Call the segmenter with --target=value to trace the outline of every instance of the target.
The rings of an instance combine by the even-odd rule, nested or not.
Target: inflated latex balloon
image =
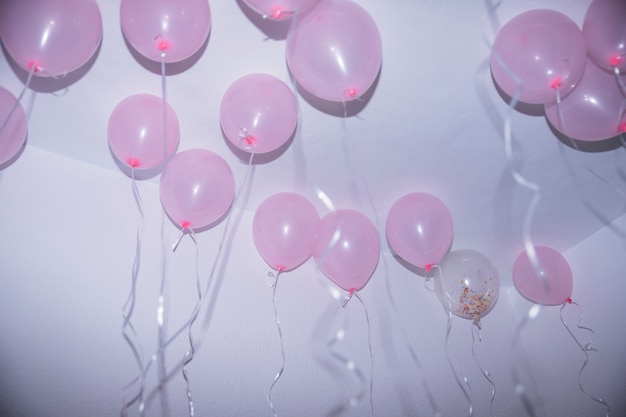
[[[243,0],[244,3],[261,15],[266,18],[278,21],[288,20],[288,19],[306,12],[321,0]]]
[[[519,92],[519,100],[531,104],[542,104],[555,102],[557,98],[556,89],[562,98],[572,90],[582,75],[586,61],[586,46],[582,32],[570,18],[556,11],[544,9],[536,9],[519,14],[504,25],[498,33],[494,42],[490,61],[491,71],[495,81],[504,92],[513,98]]]
[[[366,216],[356,210],[341,209],[328,214],[321,219],[319,239],[313,253],[316,264],[327,277],[341,288],[351,292],[360,290],[365,286],[374,272],[379,260],[380,244],[377,230]]]
[[[34,74],[41,76],[62,76],[81,67],[93,56],[100,44],[102,37],[102,18],[97,2],[93,0],[12,0],[0,2],[0,37],[8,53],[22,69],[29,71],[34,68]]]
[[[173,109],[159,97],[146,94],[129,96],[117,105],[110,116],[108,124],[108,140],[110,148],[119,161],[129,167],[140,170],[154,169],[160,166],[175,153],[179,143],[179,124],[178,119]],[[164,109],[165,111],[165,125],[164,122]]]
[[[161,176],[160,187],[161,202],[166,212],[172,221],[182,229],[195,230],[210,226],[223,218],[233,202],[235,190],[233,174],[228,164],[216,153],[203,149],[190,149],[177,154],[167,163],[165,171]]]
[[[489,312],[495,304],[499,294],[500,284],[498,272],[489,259],[479,252],[472,250],[457,250],[449,253],[443,258],[440,264],[440,274],[435,279],[435,291],[440,301],[447,310],[456,315],[467,319],[478,320]]]
[[[594,62],[599,66],[604,69],[612,71],[617,67],[622,74],[626,72],[626,2],[623,0],[593,0],[586,12],[583,27],[583,32],[587,45],[589,55]]]
[[[275,150],[285,143],[292,135],[295,130],[298,120],[297,107],[294,95],[291,90],[284,82],[273,76],[266,74],[251,74],[240,78],[231,85],[223,96],[220,109],[220,121],[222,129],[230,142],[240,149],[257,153],[265,153]]]
[[[586,141],[597,141],[611,138],[620,134],[620,129],[626,121],[626,109],[622,108],[624,97],[620,91],[615,75],[601,69],[593,61],[588,60],[583,76],[576,87],[569,95],[562,99],[560,104],[555,103],[545,104],[545,113],[548,120],[557,130],[571,138]],[[626,83],[626,76],[621,76],[622,80]]]
[[[450,212],[444,203],[436,197],[427,193],[416,192],[407,194],[396,201],[391,208],[387,216],[386,227],[386,236],[391,249],[399,256],[411,264],[421,268],[428,269],[432,266],[439,263],[451,246],[453,237],[453,221]]]
[[[207,39],[211,28],[211,14],[208,0],[121,0],[120,14],[122,30],[129,43],[142,55],[151,60],[159,62],[163,60],[167,63],[178,62],[190,57],[199,50]]]
[[[349,0],[329,0],[320,2],[313,10],[297,20],[288,33],[286,57],[289,69],[297,82],[312,95],[328,101],[344,102],[359,98],[371,87],[379,73],[382,61],[382,45],[379,32],[374,20],[362,7]]]
[[[571,269],[565,258],[557,251],[548,247],[539,246],[535,248],[537,260],[540,266],[539,272],[535,269],[526,251],[520,253],[515,262],[513,268],[513,280],[516,288],[527,299],[535,303],[546,305],[559,305],[568,301],[572,295],[573,287],[573,278]]]
[[[27,124],[26,115],[22,106],[17,101],[16,97],[3,87],[0,87],[0,166],[13,158],[18,153],[25,143],[27,132]]]
[[[256,210],[253,221],[253,240],[258,251],[270,267],[278,271],[286,271],[294,269],[311,257],[318,238],[320,221],[317,211],[311,202],[299,194],[288,192],[271,195]]]

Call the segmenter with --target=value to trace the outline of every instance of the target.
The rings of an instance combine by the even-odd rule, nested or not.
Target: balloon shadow
[[[267,18],[255,11],[242,0],[237,0],[236,2],[247,19],[259,29],[266,36],[266,40],[270,39],[275,40],[285,40],[292,24],[292,19],[290,19],[279,21]]]
[[[546,115],[545,114],[544,104],[536,104],[526,103],[518,100],[513,108],[517,111],[525,115],[537,117]],[[503,91],[495,80],[491,71],[491,79],[496,91],[505,103],[510,106],[511,102],[513,101],[513,97],[509,95]]]
[[[546,116],[547,124],[554,136],[565,145],[572,149],[584,152],[592,153],[596,153],[610,151],[617,149],[623,146],[619,134],[613,137],[602,140],[592,141],[587,141],[575,139],[559,131],[550,121]]]
[[[269,163],[275,160],[284,154],[294,140],[297,131],[297,127],[288,140],[275,150],[263,153],[256,153],[252,159],[252,164],[257,165]],[[250,152],[240,148],[230,141],[222,129],[222,136],[225,142],[233,154],[239,158],[242,162],[248,163],[251,154]]]
[[[4,162],[0,164],[0,172],[7,168],[15,162],[21,156],[24,151],[25,150],[28,139],[28,134],[24,142],[17,152],[10,158]]]
[[[196,52],[187,58],[177,62],[165,63],[165,75],[176,75],[186,71],[197,63],[204,53],[210,40],[212,31],[211,31],[202,45]],[[152,60],[142,55],[128,40],[126,36],[122,31],[124,42],[132,57],[145,69],[150,72],[158,75],[162,75],[161,62]]]
[[[382,70],[382,66],[373,83],[364,94],[357,98],[346,102],[341,102],[326,100],[316,96],[311,93],[294,80],[298,94],[309,104],[313,107],[322,112],[332,116],[344,118],[355,116],[361,112],[367,105],[371,99],[376,89],[379,82]]]
[[[34,91],[44,93],[51,93],[68,88],[86,75],[93,66],[100,53],[102,42],[101,41],[91,57],[82,65],[78,68],[61,76],[40,76],[35,72],[31,78],[30,83],[28,87]],[[3,43],[2,49],[9,65],[20,81],[25,84],[28,79],[30,72],[23,69],[13,58],[9,53]]]

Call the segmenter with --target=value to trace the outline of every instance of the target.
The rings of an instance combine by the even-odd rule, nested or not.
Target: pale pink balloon
[[[258,153],[264,153],[272,151],[283,145],[294,133],[298,120],[297,108],[294,94],[284,82],[273,76],[266,74],[250,74],[236,80],[227,90],[222,99],[220,110],[220,120],[221,126],[226,136],[232,144],[241,149]]]
[[[321,219],[319,238],[313,253],[316,264],[327,277],[340,287],[348,291],[358,291],[365,286],[374,272],[379,261],[380,245],[378,233],[375,227],[367,217],[358,211],[346,209],[341,209],[328,214]],[[335,237],[339,238],[333,243]]]
[[[294,269],[311,257],[319,235],[320,220],[317,211],[311,202],[301,195],[290,192],[285,192],[271,195],[256,210],[253,221],[253,240],[258,251],[271,268],[280,271],[286,271]]]
[[[138,94],[126,98],[115,107],[109,119],[108,126],[108,140],[110,148],[119,161],[129,167],[140,170],[156,169],[175,153],[179,143],[179,121],[173,109],[159,97],[146,94]]]
[[[514,284],[518,291],[526,298],[535,303],[546,305],[559,305],[565,303],[571,297],[573,289],[573,278],[571,269],[565,258],[557,251],[549,247],[537,246],[535,249],[540,268],[538,272],[531,262],[526,251],[522,252],[517,258],[513,266],[513,278]]]
[[[498,33],[494,42],[490,62],[492,75],[499,87],[509,96],[515,97],[521,87],[518,100],[532,104],[542,104],[554,102],[557,98],[556,92],[557,88],[562,98],[572,90],[582,75],[585,65],[587,52],[584,38],[580,29],[570,18],[556,11],[544,9],[536,9],[519,14],[504,25]]]
[[[453,235],[453,220],[450,212],[444,203],[436,197],[427,193],[416,192],[407,194],[396,201],[391,208],[387,216],[386,227],[386,236],[391,249],[399,256],[411,264],[421,268],[428,269],[432,266],[438,264],[443,257],[448,251],[452,243]]]
[[[160,187],[160,194],[163,207],[172,221],[184,230],[196,230],[211,226],[223,218],[233,202],[235,190],[234,178],[231,169],[224,159],[215,153],[204,149],[190,149],[177,154],[167,163],[165,171],[161,176]]]
[[[20,67],[27,71],[34,67],[36,76],[62,76],[79,68],[91,58],[100,44],[102,37],[102,20],[100,10],[95,0],[11,0],[0,2],[0,38],[11,56]]]
[[[190,57],[200,49],[208,37],[211,26],[211,14],[208,0],[121,0],[120,14],[122,30],[129,43],[143,56],[153,61],[170,63],[178,62]]]
[[[321,0],[243,0],[244,3],[261,15],[267,18],[278,21],[288,20],[295,16],[299,17],[301,14],[305,13]]]
[[[20,150],[24,145],[27,133],[27,124],[26,115],[23,108],[12,93],[0,86],[0,166],[12,159]]]
[[[611,138],[620,134],[620,129],[626,121],[626,115],[622,107],[624,99],[614,74],[601,70],[593,61],[588,60],[584,73],[576,88],[559,103],[545,104],[545,113],[548,120],[557,130],[571,138],[586,141],[597,141]],[[622,82],[626,82],[626,76],[621,76]]]
[[[464,249],[450,252],[444,256],[439,266],[439,272],[435,279],[435,291],[442,305],[450,312],[462,318],[477,320],[491,311],[499,296],[500,284],[498,271],[489,259],[481,253],[473,250]]]
[[[589,55],[594,62],[602,68],[612,72],[616,66],[622,74],[626,72],[626,1],[622,0],[593,0],[586,12],[583,27],[583,32],[587,45]]]
[[[382,61],[382,44],[379,32],[375,22],[365,9],[350,0],[330,0],[320,2],[313,10],[297,20],[287,37],[286,56],[289,69],[296,81],[311,94],[325,100],[339,102],[346,102],[360,97],[370,88],[376,79],[380,70]]]

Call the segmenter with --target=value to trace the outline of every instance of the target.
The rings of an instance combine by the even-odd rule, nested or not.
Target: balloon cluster
[[[626,78],[623,74],[626,68],[626,2],[619,0],[593,0],[586,12],[582,30],[568,17],[554,10],[539,9],[527,11],[511,19],[498,33],[493,45],[490,65],[493,78],[502,91],[509,96],[525,103],[543,105],[546,117],[550,124],[567,137],[584,141],[598,141],[613,138],[626,130],[626,115],[624,107]]]

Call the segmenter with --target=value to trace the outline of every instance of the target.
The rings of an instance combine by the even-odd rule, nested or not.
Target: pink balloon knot
[[[350,297],[351,296],[356,292],[356,288],[350,288],[349,293]]]
[[[35,61],[30,61],[28,65],[29,70],[33,70],[34,68],[34,72],[40,72],[42,69],[41,65],[39,64]]]
[[[135,168],[139,167],[140,163],[138,159],[131,157],[129,157],[127,161],[128,165],[133,168]]]
[[[188,221],[182,221],[181,225],[182,229],[188,229],[190,225],[190,222]]]
[[[279,8],[278,8],[274,10],[271,16],[274,19],[279,19],[281,18],[283,14],[283,10]]]
[[[434,265],[435,264],[426,264],[424,268],[426,272],[430,272],[430,271]]]
[[[356,94],[356,89],[352,88],[349,88],[345,90],[345,94],[350,98],[355,98],[357,93]]]
[[[573,302],[572,298],[567,298],[566,301],[569,305],[570,304]]]
[[[562,80],[561,77],[557,77],[551,81],[550,86],[552,89],[556,89],[560,88],[562,84]]]
[[[611,67],[616,67],[622,63],[623,59],[624,58],[620,55],[613,55],[615,56],[611,56],[609,60],[609,63]]]
[[[285,266],[280,264],[276,266],[277,271],[278,273],[282,273],[285,269]]]
[[[249,145],[255,145],[256,141],[256,138],[253,136],[249,135],[244,138],[245,142]]]
[[[626,132],[626,122],[622,122],[619,126],[618,130],[621,132]]]
[[[166,40],[161,38],[158,43],[158,49],[163,52],[163,51],[169,50],[171,45],[169,41]]]

